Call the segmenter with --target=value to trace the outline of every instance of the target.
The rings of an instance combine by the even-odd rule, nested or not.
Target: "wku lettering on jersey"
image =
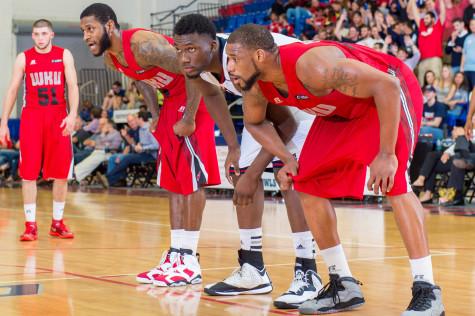
[[[63,75],[61,71],[45,71],[43,72],[34,72],[30,73],[30,78],[33,86],[58,85],[62,85],[62,79]]]
[[[159,88],[157,89],[163,88],[168,85],[173,81],[173,77],[170,76],[161,72],[158,72],[153,78],[141,80],[144,82],[154,87]]]

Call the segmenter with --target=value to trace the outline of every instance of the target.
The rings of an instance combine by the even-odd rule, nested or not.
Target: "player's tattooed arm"
[[[158,66],[173,73],[182,73],[176,58],[176,50],[162,35],[147,31],[138,31],[132,36],[131,43],[131,49],[135,57],[138,64],[145,69]]]

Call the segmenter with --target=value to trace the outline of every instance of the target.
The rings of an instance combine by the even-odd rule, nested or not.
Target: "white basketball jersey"
[[[222,65],[224,77],[224,80],[221,84],[212,73],[208,72],[202,72],[200,75],[202,79],[208,82],[218,86],[230,93],[240,96],[242,95],[234,86],[230,78],[229,74],[227,70],[227,65],[228,57],[225,51],[225,45],[219,49],[222,49]],[[300,40],[277,33],[272,33],[273,38],[275,43],[279,46],[297,42],[300,42]],[[298,122],[299,121],[310,119],[313,120],[315,117],[294,107],[289,106],[290,110]],[[219,33],[217,34],[218,40],[221,39],[219,43],[225,43],[230,34]]]

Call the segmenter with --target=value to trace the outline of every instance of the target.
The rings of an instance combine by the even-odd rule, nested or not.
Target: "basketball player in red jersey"
[[[363,304],[364,300],[358,282],[352,276],[338,236],[335,213],[329,198],[348,197],[362,198],[367,165],[370,169],[370,177],[367,186],[377,194],[381,192],[386,195],[393,208],[397,224],[409,254],[414,283],[412,288],[413,298],[403,315],[445,315],[440,289],[434,282],[422,207],[409,185],[407,171],[419,130],[422,110],[422,95],[417,80],[411,70],[395,58],[361,46],[327,41],[291,44],[277,47],[269,31],[257,25],[245,25],[230,35],[226,49],[229,59],[227,66],[232,81],[244,91],[244,109],[245,123],[251,133],[264,148],[279,157],[285,165],[279,174],[280,180],[289,187],[293,181],[294,189],[300,192],[306,218],[330,273],[330,282],[315,300],[306,301],[298,310],[303,314],[338,312],[354,308]],[[268,101],[277,105],[292,105],[317,115],[307,138],[298,163],[286,148],[271,124],[265,120]]]
[[[154,116],[158,117],[158,108],[156,90],[159,89],[165,96],[163,105],[154,134],[160,144],[160,167],[159,185],[169,191],[171,230],[171,247],[163,256],[161,262],[156,268],[138,275],[137,282],[148,283],[158,286],[175,286],[201,283],[201,270],[196,255],[202,216],[205,204],[204,186],[220,184],[214,137],[214,122],[195,90],[186,89],[185,79],[176,60],[176,52],[171,38],[144,29],[134,29],[121,31],[114,11],[108,5],[97,3],[89,6],[81,14],[81,28],[84,34],[84,39],[93,55],[98,56],[104,55],[105,63],[110,67],[137,81],[137,86],[143,94]],[[239,146],[231,119],[228,113],[225,119],[221,119],[224,115],[214,115],[221,120],[217,121],[230,147],[230,153],[226,165],[233,164],[239,159]],[[192,122],[195,116],[196,123],[194,133],[186,137],[178,137],[173,131],[182,129],[179,125],[189,118]],[[227,107],[221,110],[227,114]]]
[[[63,222],[63,217],[67,188],[67,180],[72,177],[73,159],[70,135],[73,130],[77,113],[79,98],[76,73],[73,57],[69,50],[52,45],[52,40],[54,36],[52,25],[48,20],[40,19],[33,23],[32,36],[34,47],[19,54],[15,61],[12,78],[4,104],[0,128],[0,142],[10,141],[9,129],[7,123],[15,102],[19,87],[24,79],[24,101],[20,124],[20,161],[19,170],[22,181],[26,231],[20,237],[20,241],[30,241],[37,240],[38,234],[36,219],[36,207],[37,189],[36,182],[41,170],[43,178],[48,180],[53,179],[53,219],[49,235],[61,238],[74,238],[73,234]],[[65,95],[65,85],[68,89],[69,111],[68,115]]]

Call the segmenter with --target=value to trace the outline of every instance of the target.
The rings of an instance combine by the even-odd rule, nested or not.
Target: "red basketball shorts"
[[[218,166],[214,133],[214,122],[206,109],[204,102],[201,100],[196,116],[196,130],[190,137],[180,137],[175,135],[173,131],[173,125],[182,118],[186,104],[186,93],[178,93],[165,97],[163,106],[161,110],[156,130],[154,135],[160,144],[158,174],[158,185],[163,188],[171,192],[187,195],[193,193],[202,187],[220,184],[220,178]]]
[[[20,125],[20,150],[19,173],[23,180],[36,180],[41,172],[44,179],[67,179],[72,177],[73,163],[73,156],[71,140],[70,136],[62,136],[63,128],[60,127],[63,120],[67,115],[66,108],[38,107],[25,106],[22,111]]]
[[[375,106],[368,106],[367,112],[362,116],[352,119],[339,119],[332,117],[315,119],[305,143],[299,161],[299,173],[294,179],[294,187],[297,191],[324,198],[351,197],[361,199],[363,195],[367,169],[368,165],[372,162],[379,151],[380,139],[378,114]],[[400,99],[401,111],[401,117],[395,151],[398,161],[398,167],[395,176],[393,189],[386,195],[400,195],[411,191],[407,172],[419,131],[423,106],[423,102],[421,90],[415,77],[409,68],[403,68],[400,73],[394,74],[400,79],[401,89]]]

